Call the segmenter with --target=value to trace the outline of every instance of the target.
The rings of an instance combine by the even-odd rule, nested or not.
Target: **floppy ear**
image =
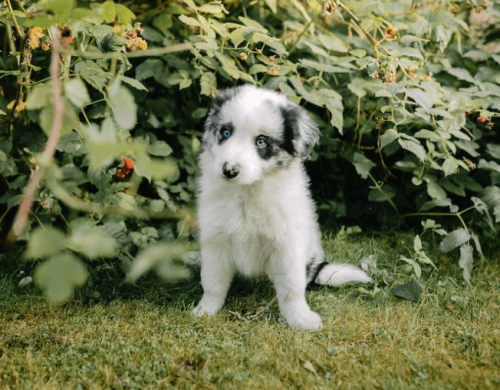
[[[217,96],[212,101],[210,105],[205,123],[204,130],[207,132],[211,130],[219,124],[220,124],[220,118],[219,114],[222,106],[229,100],[238,94],[241,87],[236,87],[234,88],[226,89],[219,92]]]
[[[283,120],[285,145],[290,153],[304,160],[308,159],[310,156],[310,149],[319,141],[320,131],[318,127],[303,108],[292,103],[290,103],[286,106],[281,108],[281,112]]]

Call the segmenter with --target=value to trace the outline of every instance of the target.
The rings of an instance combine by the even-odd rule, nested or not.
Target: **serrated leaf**
[[[215,74],[211,72],[204,72],[200,79],[201,94],[206,96],[210,96],[212,92],[213,89],[216,89],[217,85],[217,80]]]
[[[418,253],[419,252],[422,250],[422,243],[419,235],[416,235],[414,239],[414,251]]]
[[[52,103],[53,99],[53,89],[51,81],[43,84],[38,85],[31,89],[28,95],[27,102],[26,100],[28,110],[35,109],[41,109]]]
[[[460,252],[459,265],[463,270],[463,276],[465,281],[470,285],[471,283],[471,274],[473,267],[473,247],[467,243],[464,243],[460,248]]]
[[[116,14],[118,23],[120,23],[126,25],[130,24],[135,18],[135,14],[131,11],[125,6],[121,4],[115,4],[116,8]]]
[[[422,161],[424,161],[426,153],[425,149],[418,143],[408,140],[406,140],[398,139],[398,142],[402,148],[409,151],[414,154]]]
[[[388,129],[381,135],[380,140],[382,150],[385,146],[386,146],[394,141],[399,138],[399,133],[394,129]]]
[[[377,165],[367,158],[362,154],[358,152],[354,152],[352,162],[358,174],[364,179],[366,179],[371,169]]]
[[[164,64],[162,60],[158,59],[147,59],[137,66],[135,70],[136,74],[135,79],[139,81],[149,78],[154,76],[160,72],[164,71]]]
[[[430,197],[434,199],[443,200],[447,198],[447,196],[446,192],[437,182],[435,178],[433,179],[428,181],[427,186],[427,191]]]
[[[64,232],[56,228],[48,226],[49,227],[37,227],[30,233],[30,237],[28,241],[28,246],[24,255],[26,258],[31,259],[46,258],[57,253],[65,248],[65,240],[66,240]]]
[[[118,249],[117,242],[111,237],[106,234],[103,230],[96,227],[89,221],[78,221],[73,221],[71,233],[68,242],[68,248],[90,259],[103,258],[111,257],[116,255]]]
[[[430,108],[431,108],[433,104],[431,99],[428,94],[421,90],[422,89],[412,88],[406,88],[404,91],[408,97],[412,99],[423,108],[424,108],[424,110],[428,112]]]
[[[141,83],[137,80],[126,76],[120,75],[117,78],[121,81],[138,90],[148,91],[148,89]]]
[[[368,200],[372,202],[383,202],[393,198],[396,194],[396,190],[391,186],[387,184],[385,184],[382,188],[381,190],[377,189],[371,189],[368,195]]]
[[[71,133],[73,129],[77,129],[80,124],[78,116],[75,111],[74,107],[64,98],[64,106],[63,119],[60,131],[61,136]],[[54,105],[50,105],[42,109],[40,113],[40,126],[46,135],[50,134],[54,120]]]
[[[87,104],[91,101],[88,93],[87,88],[82,80],[78,78],[74,78],[65,84],[65,95],[68,99],[75,107],[80,108]]]
[[[109,0],[104,2],[101,6],[103,17],[105,22],[108,23],[114,22],[116,17],[116,6],[114,2]]]
[[[179,20],[183,23],[190,26],[201,27],[201,25],[198,20],[195,19],[191,17],[189,17],[185,15],[179,15]]]
[[[185,246],[180,244],[164,243],[160,243],[151,245],[140,251],[133,263],[130,270],[127,275],[126,280],[132,284],[152,269],[159,271],[161,276],[167,280],[173,281],[188,277],[190,274],[188,269],[181,263],[176,263],[176,260],[181,259],[186,250]]]
[[[113,111],[113,117],[117,124],[124,129],[128,130],[133,128],[136,124],[137,120],[137,106],[134,98],[130,91],[125,87],[121,85],[119,80],[117,79],[110,88],[109,95],[109,103]]]
[[[449,158],[446,158],[442,166],[442,168],[445,174],[445,176],[449,176],[450,175],[455,174],[456,171],[459,165],[457,160],[456,159],[452,157],[447,157]]]
[[[486,146],[487,151],[489,155],[498,160],[500,160],[500,145],[498,144],[496,144],[488,143]]]
[[[349,49],[348,48],[344,42],[344,41],[334,35],[331,35],[319,34],[318,37],[319,40],[326,49],[332,51],[342,53],[347,53]]]
[[[198,8],[198,10],[199,12],[215,14],[219,14],[223,12],[223,8],[221,5],[215,4],[205,4]]]
[[[475,83],[475,80],[467,70],[463,68],[452,68],[448,69],[445,69],[445,71],[461,80],[467,81],[471,83]]]
[[[151,145],[148,149],[149,154],[154,155],[152,156],[164,157],[169,156],[172,152],[173,151],[171,147],[164,141],[157,141]]]
[[[409,282],[404,284],[398,283],[395,286],[393,294],[397,297],[403,299],[409,300],[413,302],[417,302],[421,295],[422,291],[422,287],[416,279],[413,279]]]
[[[74,0],[47,0],[38,2],[37,6],[41,9],[49,11],[53,11],[54,14],[58,14],[69,15],[74,6]]]
[[[446,235],[443,239],[439,246],[439,252],[446,253],[462,245],[468,241],[471,237],[467,229],[463,228],[451,232]]]
[[[54,257],[40,265],[35,269],[34,278],[35,284],[42,289],[49,300],[55,303],[62,303],[70,298],[75,287],[83,286],[87,279],[87,270],[84,264],[77,258],[69,252],[65,252]]]

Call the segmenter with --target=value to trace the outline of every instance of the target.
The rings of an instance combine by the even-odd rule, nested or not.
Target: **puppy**
[[[304,110],[279,93],[249,85],[221,91],[208,111],[203,138],[203,150],[200,157],[201,175],[199,182],[198,213],[201,250],[201,279],[204,295],[193,311],[197,316],[216,314],[223,305],[232,280],[236,273],[248,276],[267,274],[274,284],[281,313],[290,326],[302,329],[315,330],[322,328],[321,316],[309,309],[304,292],[308,283],[337,286],[350,281],[371,282],[371,278],[362,270],[347,264],[329,264],[324,262],[319,227],[308,187],[309,181],[302,162],[309,157],[309,149],[318,142],[319,129]]]

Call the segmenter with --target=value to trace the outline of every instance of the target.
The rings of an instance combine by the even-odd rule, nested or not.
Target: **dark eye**
[[[264,137],[261,136],[257,138],[255,142],[258,148],[263,148],[267,146],[267,142],[264,138]]]

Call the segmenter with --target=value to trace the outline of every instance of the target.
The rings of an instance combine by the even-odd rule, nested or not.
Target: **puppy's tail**
[[[372,278],[364,271],[359,268],[349,264],[321,262],[307,268],[307,279],[309,283],[312,283],[337,287],[349,282],[357,282],[368,283],[372,282]]]

